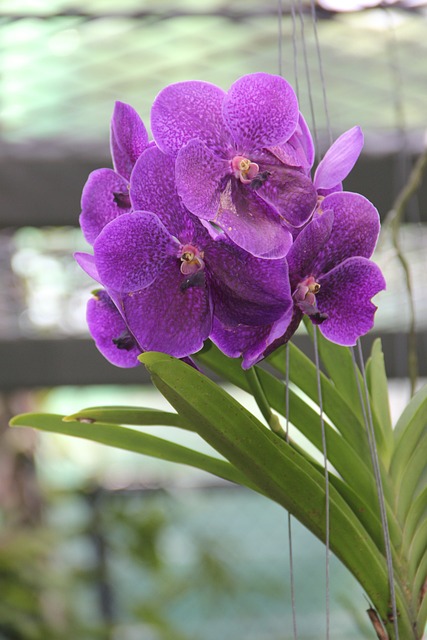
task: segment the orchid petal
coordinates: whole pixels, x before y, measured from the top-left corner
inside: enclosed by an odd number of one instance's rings
[[[134,109],[129,105],[117,100],[114,110],[111,122],[110,139],[111,152],[114,166],[116,172],[128,180],[130,177],[132,169],[137,159],[149,144],[147,131],[140,117]]]
[[[366,333],[372,328],[377,307],[371,302],[371,298],[386,287],[386,283],[379,267],[370,260],[360,257],[353,257],[348,259],[331,271],[318,279],[321,288],[316,296],[317,305],[320,313],[328,315],[326,320],[320,324],[319,329],[326,338],[340,345],[349,346],[355,345],[358,338]]]
[[[334,222],[330,237],[323,249],[316,258],[314,268],[314,274],[325,273],[342,262],[347,258],[354,256],[362,256],[368,258],[372,255],[378,238],[380,227],[379,215],[372,203],[360,194],[345,192],[337,192],[326,197],[321,204],[321,211],[333,210],[334,216]]]
[[[330,189],[337,186],[345,179],[352,169],[359,156],[363,146],[364,139],[362,131],[359,126],[355,126],[341,135],[331,146],[319,164],[315,173],[314,180],[314,186],[318,189]]]
[[[230,172],[230,163],[218,157],[202,141],[194,139],[181,149],[176,159],[176,183],[178,192],[182,199],[184,204],[192,213],[205,220],[212,220],[218,210],[220,199],[220,189],[224,176]]]
[[[81,202],[82,210],[79,221],[85,238],[91,245],[106,224],[124,213],[128,213],[131,209],[129,195],[128,184],[125,179],[110,169],[106,168],[93,171],[89,176],[83,190]]]
[[[317,199],[317,195],[310,178],[300,171],[292,168],[281,165],[271,165],[263,162],[262,169],[267,170],[270,174],[268,178],[257,190],[257,194],[276,211],[283,221],[293,227],[299,227],[306,223],[312,214],[316,205]]]
[[[292,305],[287,265],[286,260],[266,260],[254,257],[227,240],[210,241],[205,250],[205,256],[206,268],[209,273],[209,287],[214,305],[214,314],[224,323],[228,325],[244,324],[249,325],[264,325],[275,321],[283,315]]]
[[[156,147],[151,147],[144,152],[136,163],[131,177],[130,194],[132,204],[134,209],[154,212],[172,235],[179,238],[181,242],[188,241],[192,235],[193,223],[190,215],[183,206],[176,190],[174,177],[175,165],[174,158],[163,153]]]
[[[288,140],[294,132],[297,125],[299,115],[297,98],[290,84],[280,76],[263,73],[256,73],[242,76],[232,85],[223,102],[223,111],[224,119],[236,143],[240,153],[249,152],[253,150],[273,146]]]
[[[223,121],[222,114],[222,104],[225,94],[223,90],[211,83],[199,81],[185,81],[169,85],[160,92],[154,101],[151,112],[151,126],[154,138],[160,149],[167,154],[176,155],[181,147],[194,138],[198,138],[214,151],[221,151],[228,145],[229,135]]]
[[[124,368],[137,367],[140,363],[137,358],[142,350],[130,333],[124,321],[117,308],[106,291],[99,289],[88,302],[86,317],[90,333],[93,338],[98,349],[106,359],[115,365]]]
[[[151,212],[134,212],[130,214],[125,214],[108,224],[97,238],[94,247],[95,263],[104,286],[120,292],[132,292],[147,286],[151,284],[161,269],[167,257],[171,255],[176,255],[178,245],[158,218]]]
[[[169,258],[164,264],[155,281],[146,288],[131,294],[123,296],[122,303],[126,321],[139,343],[144,349],[164,352],[179,358],[193,354],[201,349],[211,330],[211,309],[208,291],[205,286],[196,286],[183,289],[181,285],[184,279],[174,258]]]
[[[95,264],[95,260],[93,255],[83,252],[75,252],[74,257],[81,268],[92,278],[96,281],[100,283],[101,281],[100,277]]]
[[[299,234],[295,240],[287,256],[287,260],[289,267],[289,275],[292,289],[306,276],[311,274],[316,258],[323,248],[330,236],[333,224],[334,216],[332,211],[326,211],[321,215],[314,218]]]
[[[292,237],[290,233],[282,224],[279,217],[255,192],[247,189],[246,185],[239,185],[235,180],[231,179],[221,194],[220,205],[216,216],[213,221],[219,225],[233,242],[253,255],[259,257],[274,259],[285,257],[292,243]]]
[[[292,315],[292,306],[289,310],[280,320],[274,323],[258,326],[252,326],[242,325],[230,327],[224,324],[215,317],[210,338],[222,351],[226,355],[233,358],[242,357],[242,368],[247,369],[261,360],[269,346],[284,333]]]

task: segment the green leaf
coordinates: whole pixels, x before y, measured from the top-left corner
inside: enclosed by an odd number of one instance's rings
[[[362,457],[370,456],[363,421],[354,410],[353,406],[347,404],[331,380],[324,374],[320,372],[321,387],[324,413],[336,427],[357,453]],[[315,364],[293,344],[289,342],[289,380],[306,394],[314,403],[318,404],[317,372]],[[286,365],[284,348],[280,348],[267,358],[267,362],[284,376],[286,375]]]
[[[417,448],[408,462],[406,469],[402,476],[399,488],[397,490],[397,506],[396,510],[398,519],[404,524],[409,510],[422,481],[422,477],[426,469],[427,453],[427,430],[419,442]]]
[[[49,414],[27,413],[15,417],[10,421],[11,426],[19,426],[32,427],[43,431],[57,433],[81,438],[125,450],[134,452],[169,461],[187,465],[206,471],[229,481],[248,486],[256,490],[256,486],[247,480],[244,475],[227,462],[192,450],[185,447],[146,433],[113,424],[97,422],[92,423],[66,422],[61,415]]]
[[[427,621],[427,592],[426,588],[427,570],[427,552],[426,552],[420,562],[414,581],[414,592],[413,605],[415,610],[419,609],[417,619],[417,626],[421,633],[425,628]]]
[[[366,365],[366,372],[367,382],[371,400],[372,408],[377,417],[378,423],[383,433],[385,446],[383,454],[383,460],[386,454],[388,462],[390,457],[393,444],[393,433],[390,409],[388,389],[388,382],[385,369],[384,356],[381,345],[381,341],[378,337],[373,343],[370,357]]]
[[[356,378],[353,356],[349,347],[344,347],[336,344],[326,339],[318,329],[317,334],[317,341],[321,360],[336,388],[347,403],[353,410],[361,422],[363,422],[363,415],[360,400],[360,395]],[[309,321],[305,323],[309,334],[313,337],[314,329],[312,323]]]
[[[139,357],[145,363],[155,384],[180,415],[196,426],[198,433],[212,446],[258,486],[271,498],[286,508],[316,535],[324,541],[325,529],[325,495],[324,478],[316,469],[285,442],[272,433],[234,399],[198,371],[182,362],[163,354],[148,352]],[[336,491],[334,487],[330,485],[331,548],[351,570],[385,617],[388,597],[388,578],[384,559],[373,541],[347,504]],[[401,588],[397,582],[396,589],[400,613],[399,625],[407,637],[411,637],[411,623]]]
[[[405,520],[403,534],[402,546],[405,552],[407,552],[413,538],[415,532],[422,518],[425,518],[427,514],[427,487],[424,488],[415,499],[411,505]]]
[[[406,471],[410,459],[416,449],[419,445],[420,440],[427,430],[427,384],[416,393],[407,405],[398,420],[394,432],[395,443],[394,450],[390,467],[390,474],[393,479],[395,487],[399,488]]]
[[[374,537],[378,547],[383,548],[383,534],[378,512],[378,504],[377,491],[369,457],[362,459],[334,428],[325,423],[328,460],[352,489],[345,489],[345,497],[356,515]],[[289,421],[323,453],[319,413],[310,406],[291,388],[289,392]],[[222,375],[229,381],[246,391],[250,392],[247,379],[238,361],[228,359],[215,348],[205,349],[197,359],[217,373]],[[277,378],[261,368],[256,367],[258,377],[266,397],[271,407],[283,415],[286,415],[285,396],[285,386]],[[401,530],[389,505],[388,512],[392,542],[395,548],[399,548],[401,541]],[[345,484],[336,484],[337,491],[344,492]]]
[[[427,551],[427,520],[424,520],[417,529],[414,535],[408,554],[409,562],[408,560],[409,578],[411,582],[412,582],[421,565],[421,560]]]
[[[139,407],[117,406],[101,406],[87,408],[68,416],[64,417],[64,422],[83,421],[91,421],[125,425],[151,425],[174,426],[189,430],[194,430],[192,426],[184,422],[178,414],[170,412],[155,409]]]

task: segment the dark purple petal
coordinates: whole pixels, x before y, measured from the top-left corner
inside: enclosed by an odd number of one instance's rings
[[[98,290],[88,302],[86,316],[89,329],[97,347],[107,360],[117,366],[126,368],[138,366],[140,364],[137,357],[142,351],[135,339],[130,333],[122,317],[107,292],[103,290]]]
[[[136,161],[149,144],[147,131],[141,119],[137,113],[130,105],[117,101],[114,110],[111,122],[110,139],[111,152],[115,171],[128,180],[130,178],[131,172]]]
[[[88,179],[83,189],[81,204],[82,210],[79,221],[86,240],[92,245],[105,225],[122,214],[130,212],[131,208],[129,196],[129,189],[127,181],[122,177],[110,169],[105,168],[94,171],[90,174]]]
[[[287,142],[268,148],[268,151],[276,157],[283,164],[288,166],[301,168],[305,173],[309,173],[314,160],[314,147],[311,135],[307,125],[301,113],[298,125],[294,133]]]
[[[175,185],[175,162],[174,158],[163,153],[156,147],[151,147],[144,152],[136,163],[131,178],[130,196],[134,209],[154,212],[171,234],[180,239],[181,243],[191,240],[193,230],[193,222],[188,212],[183,206],[177,193]]]
[[[311,168],[314,162],[315,156],[315,150],[313,141],[310,130],[302,114],[300,112],[299,117],[298,125],[296,130],[290,141],[297,140],[304,153],[308,166]]]
[[[228,146],[229,136],[222,117],[222,104],[225,94],[223,90],[210,83],[199,81],[186,81],[169,85],[160,92],[154,101],[151,112],[151,128],[156,142],[162,151],[168,154],[176,155],[181,147],[192,139],[197,138],[206,143],[208,147],[217,152],[224,152]]]
[[[158,218],[150,212],[134,212],[130,214],[125,214],[108,224],[98,237],[94,245],[95,263],[102,282],[106,287],[121,292],[132,292],[147,286],[151,284],[163,266],[168,256],[176,254],[179,246]]]
[[[83,252],[75,252],[74,257],[81,268],[91,277],[100,284],[101,280],[96,267],[95,262],[94,256],[90,254]]]
[[[169,258],[153,283],[145,289],[123,296],[123,309],[126,321],[141,346],[146,350],[152,350],[164,352],[179,358],[191,355],[201,349],[211,330],[211,309],[209,297],[206,286],[196,286],[183,289],[181,285],[185,278],[181,273],[175,259]]]
[[[349,346],[354,345],[359,337],[365,334],[372,328],[377,307],[371,302],[371,298],[386,287],[384,278],[378,266],[370,260],[360,257],[352,257],[318,279],[321,288],[316,296],[317,305],[320,312],[329,316],[319,327],[324,336],[337,344]]]
[[[271,344],[285,332],[292,313],[292,308],[290,308],[288,313],[283,316],[280,320],[272,324],[253,327],[253,326],[240,325],[236,327],[228,327],[214,317],[213,329],[210,338],[221,350],[224,354],[230,357],[243,357],[242,366],[246,370],[261,360]]]
[[[355,126],[341,135],[332,145],[319,164],[315,173],[314,182],[316,189],[330,189],[337,186],[345,179],[352,169],[359,156],[362,149],[364,140],[362,131],[359,126]]]
[[[243,76],[232,85],[225,98],[223,104],[224,119],[236,143],[239,153],[244,154],[256,149],[273,146],[288,140],[294,132],[297,125],[299,115],[297,99],[292,87],[282,77],[261,72]]]
[[[354,256],[362,256],[368,258],[372,255],[379,235],[380,225],[378,210],[365,198],[359,194],[347,192],[336,192],[326,197],[321,204],[321,211],[333,210],[334,216],[334,222],[329,240],[316,258],[313,274],[317,275],[327,272],[348,258]]]
[[[205,220],[213,220],[218,210],[220,199],[220,189],[224,176],[231,172],[229,161],[218,158],[202,141],[193,139],[179,151],[176,161],[176,180],[177,190],[182,199],[184,204],[192,213]]]
[[[317,256],[326,243],[330,236],[333,224],[334,216],[332,211],[325,211],[323,214],[316,217],[299,233],[286,257],[289,267],[289,274],[292,290],[305,277],[311,275]]]
[[[300,227],[309,219],[314,210],[317,200],[317,195],[310,178],[300,171],[292,168],[281,165],[271,165],[267,163],[262,163],[260,167],[262,171],[268,170],[270,174],[267,180],[261,185],[257,191],[258,195],[275,210],[282,219],[288,224],[293,227]]]
[[[221,194],[218,212],[213,222],[219,225],[233,242],[255,256],[274,259],[285,257],[292,243],[292,237],[289,231],[283,226],[279,217],[257,194],[246,185],[242,185],[232,178]]]
[[[274,322],[284,314],[292,305],[287,264],[285,259],[277,260],[266,260],[255,257],[226,240],[211,241],[205,248],[205,257],[206,269],[209,275],[208,281],[214,307],[214,313],[225,325],[264,325]]]

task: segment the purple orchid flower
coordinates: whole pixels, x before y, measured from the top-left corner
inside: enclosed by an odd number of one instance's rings
[[[192,217],[183,206],[176,192],[173,179],[174,159],[165,155],[155,147],[151,147],[141,155],[132,172],[130,194],[133,211],[116,218],[106,225],[94,242],[94,257],[84,254],[75,255],[81,266],[104,286],[118,308],[126,326],[142,349],[162,351],[178,357],[184,357],[198,351],[210,334],[214,317],[227,326],[247,325],[251,327],[272,323],[291,313],[292,305],[286,259],[266,260],[255,257],[235,245],[225,237],[214,239],[197,219]]]
[[[129,192],[130,175],[136,161],[143,151],[149,146],[148,135],[144,125],[138,114],[131,106],[121,102],[116,102],[111,122],[110,137],[110,145],[114,169],[104,168],[93,171],[89,176],[82,193],[80,223],[84,236],[91,245],[106,224],[120,215],[131,212]]]
[[[304,314],[308,316],[313,323],[318,325],[322,334],[331,341],[344,346],[354,346],[357,339],[372,329],[376,307],[370,299],[387,286],[379,267],[369,259],[373,252],[378,238],[380,226],[378,212],[368,200],[359,194],[347,192],[335,192],[325,197],[311,222],[304,228],[296,239],[287,257],[294,305],[293,318],[286,332],[267,352],[289,340],[297,328]]]
[[[182,82],[170,85],[161,91],[153,105],[151,115],[151,126],[156,143],[163,152],[176,158],[176,186],[185,206],[203,221],[215,223],[237,245],[256,256],[273,259],[285,256],[292,243],[291,228],[303,225],[310,218],[316,203],[316,193],[310,178],[306,175],[311,154],[309,137],[305,135],[307,127],[299,112],[296,96],[289,84],[282,77],[261,73],[256,73],[239,78],[227,93],[213,84],[197,81]]]

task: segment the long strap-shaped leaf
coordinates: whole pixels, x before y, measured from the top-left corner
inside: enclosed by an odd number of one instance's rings
[[[99,406],[95,407],[89,407],[64,418],[66,422],[84,421],[109,423],[119,425],[133,425],[146,426],[153,425],[174,426],[193,431],[193,427],[175,413],[150,408],[122,406]]]
[[[164,354],[150,352],[140,355],[141,361],[145,363],[155,384],[176,410],[193,424],[204,439],[261,489],[269,497],[285,507],[317,536],[324,540],[324,507],[325,493],[323,476],[291,447],[278,446],[277,437],[268,430],[236,401],[211,381],[190,366]],[[383,619],[387,621],[388,580],[385,562],[372,539],[351,510],[351,509],[331,485],[330,498],[331,536],[331,548],[361,583],[377,607]],[[403,637],[414,638],[408,610],[400,585],[396,584],[399,613],[399,627]],[[389,635],[393,638],[393,631],[388,622]]]
[[[353,511],[374,538],[379,548],[383,550],[383,539],[381,523],[377,511],[377,491],[368,458],[363,459],[338,432],[325,423],[329,461],[350,487],[345,496]],[[289,418],[291,423],[322,452],[321,432],[319,428],[319,414],[291,389],[289,389]],[[212,346],[197,356],[198,361],[206,365],[213,371],[242,389],[250,392],[247,380],[239,362],[225,357],[219,350]],[[257,374],[270,406],[281,414],[285,415],[285,388],[282,382],[265,370],[257,368]],[[401,545],[401,529],[389,505],[388,513],[394,549]],[[342,494],[344,483],[334,484]]]
[[[258,490],[257,485],[251,482],[238,470],[227,461],[218,459],[152,435],[117,425],[99,422],[87,423],[64,421],[64,417],[60,415],[37,413],[19,414],[11,420],[11,426],[19,426],[32,427],[39,430],[73,436],[134,452],[169,461],[187,465],[200,469],[227,480]],[[159,422],[145,422],[145,424],[158,425]],[[160,424],[165,424],[161,420]]]
[[[342,435],[362,457],[369,455],[368,443],[364,435],[363,421],[358,415],[353,406],[349,405],[335,386],[322,372],[320,376],[324,413],[337,427]],[[290,351],[290,364],[289,379],[311,399],[314,403],[318,403],[317,380],[317,372],[314,363],[293,344],[289,343],[288,347]],[[286,367],[283,349],[279,349],[267,358],[268,363],[285,377]]]
[[[416,394],[406,406],[397,423],[395,429],[395,445],[390,467],[390,473],[396,488],[397,495],[407,472],[411,465],[411,461],[427,435],[427,385]],[[407,496],[400,494],[400,499],[404,499],[405,507],[402,512],[406,513],[407,501]],[[411,476],[414,477],[415,469],[411,469]],[[425,465],[417,471],[422,473]],[[415,480],[419,480],[419,476]]]

